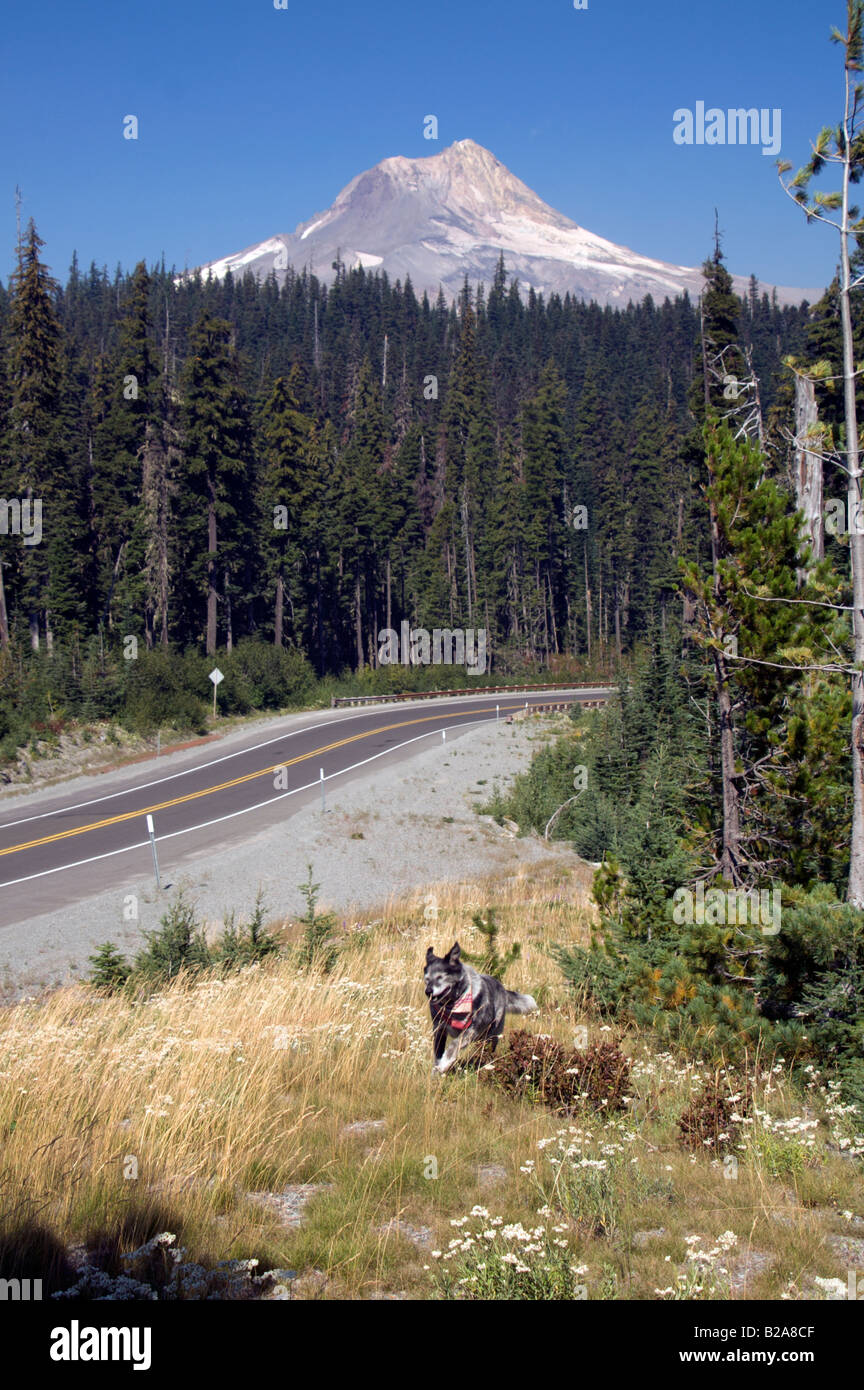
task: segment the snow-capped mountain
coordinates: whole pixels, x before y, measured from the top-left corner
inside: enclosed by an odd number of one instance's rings
[[[490,283],[502,251],[508,275],[517,277],[523,291],[570,293],[587,300],[622,306],[651,294],[658,302],[687,290],[695,297],[703,287],[699,269],[652,260],[597,236],[546,204],[487,150],[468,138],[431,157],[411,159],[397,155],[356,176],[340,193],[330,208],[298,226],[294,234],[281,234],[199,268],[203,276],[242,275],[247,269],[262,277],[274,270],[280,279],[288,267],[306,268],[323,281],[332,281],[337,255],[346,266],[385,270],[392,280],[410,278],[417,293],[456,295],[465,281]],[[818,298],[820,292],[776,287],[780,303]],[[746,282],[736,278],[736,288],[743,292]]]

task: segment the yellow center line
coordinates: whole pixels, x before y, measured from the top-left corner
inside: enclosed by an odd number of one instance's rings
[[[259,778],[349,744],[388,731],[438,719],[461,717],[465,711],[461,710],[454,713],[420,717],[372,729],[320,747],[298,756],[204,789],[139,809],[78,827],[65,830],[0,850],[0,857],[79,835],[131,820],[201,798]],[[486,707],[470,711],[474,713],[488,713],[495,707]],[[523,704],[509,708],[523,708]]]

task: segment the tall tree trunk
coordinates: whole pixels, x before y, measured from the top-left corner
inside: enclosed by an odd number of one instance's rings
[[[355,573],[355,590],[354,597],[355,619],[355,632],[357,668],[361,672],[364,666],[364,658],[361,601],[361,583],[359,569]]]
[[[535,567],[535,602],[539,602],[542,606],[543,636],[544,658],[548,668],[550,646],[549,617],[546,599],[546,591],[545,580],[541,576],[539,562]]]
[[[3,566],[2,557],[0,557],[0,650],[8,649],[10,642],[7,611],[3,575]]]
[[[850,523],[849,547],[853,595],[853,657],[851,745],[852,749],[853,792],[848,901],[858,908],[864,908],[864,535],[862,526],[851,522],[861,516],[862,491],[855,389],[856,382],[850,296],[851,278],[849,247],[849,226],[850,143],[847,137],[843,171],[840,308],[843,344],[843,370]],[[848,133],[850,121],[850,74],[847,57],[845,127]]]
[[[551,626],[552,644],[553,652],[557,655],[559,650],[553,593],[551,577],[547,571],[546,577],[547,581],[549,598],[549,610]]]
[[[824,558],[823,487],[823,466],[821,453],[808,435],[819,419],[813,380],[800,374],[795,375],[795,488],[797,508],[804,514],[804,534],[810,545],[813,563]]]
[[[274,619],[274,645],[279,648],[283,648],[284,602],[284,584],[281,570],[277,577]]]
[[[452,627],[454,620],[454,595],[455,589],[454,566],[451,559],[451,547],[448,539],[445,550],[446,558],[446,564],[449,592],[449,622]]]
[[[233,627],[232,608],[229,581],[229,576],[227,570],[223,572],[223,586],[225,613],[226,631],[226,649],[230,652],[233,648]]]
[[[323,617],[322,607],[323,597],[321,575],[321,558],[320,549],[316,553],[316,632],[318,656],[318,676],[324,676],[324,650]]]
[[[740,803],[735,764],[735,734],[732,705],[726,662],[721,652],[717,651],[714,655],[715,677],[721,748],[721,778],[723,814],[720,870],[722,876],[736,886],[741,880],[740,866]],[[714,598],[719,595],[720,587],[719,561],[721,557],[719,529],[715,506],[709,502],[709,515]],[[706,421],[711,415],[710,381],[704,318],[704,302],[700,297],[700,323]]]
[[[465,551],[467,608],[468,626],[473,628],[473,607],[476,596],[476,581],[474,577],[474,560],[473,541],[470,533],[469,508],[466,484],[463,488],[460,511],[463,529]]]
[[[587,644],[587,659],[590,667],[591,657],[591,592],[589,584],[589,580],[587,556],[587,540],[585,540],[583,548],[585,583],[585,598],[586,620]]]
[[[103,622],[107,624],[109,631],[113,631],[113,616],[111,606],[113,599],[113,594],[122,568],[124,556],[128,543],[125,539],[120,544],[115,562],[112,568],[112,574],[103,614]]]
[[[164,442],[153,423],[147,422],[142,457],[142,499],[144,512],[145,546],[145,635],[148,648],[153,647],[158,629],[160,643],[164,646],[168,643],[167,620],[170,576],[168,522],[169,507],[168,490],[168,459]]]
[[[741,883],[740,860],[740,802],[735,763],[735,733],[728,668],[721,652],[714,653],[716,691],[721,747],[721,773],[723,818],[722,833],[721,874],[733,884]],[[715,597],[720,593],[719,563],[720,556],[719,531],[715,508],[712,502],[709,508],[712,557],[713,584]]]
[[[721,750],[721,775],[723,806],[723,838],[720,868],[722,876],[735,886],[742,881],[740,866],[740,807],[735,765],[735,744],[731,697],[726,666],[721,653],[715,653],[714,657]]]
[[[211,473],[208,479],[208,489],[209,495],[208,514],[207,611],[206,638],[206,653],[211,656],[215,653],[217,644],[217,600],[216,577],[217,553],[217,525],[215,503],[215,484]]]

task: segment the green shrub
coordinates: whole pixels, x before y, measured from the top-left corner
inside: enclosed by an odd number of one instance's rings
[[[205,732],[207,707],[203,698],[206,687],[205,663],[166,649],[141,652],[134,662],[127,663],[129,667],[125,707],[122,717],[124,725],[133,732],[146,735],[160,728],[169,728],[199,734]]]
[[[260,640],[248,639],[240,642],[231,652],[220,656],[218,661],[226,680],[220,688],[220,707],[227,713],[245,713],[250,710],[276,709],[301,703],[311,698],[315,684],[314,674],[306,658],[294,649],[279,648]]]
[[[799,1180],[809,1163],[813,1163],[813,1152],[806,1140],[796,1136],[788,1136],[771,1130],[759,1128],[748,1137],[747,1152],[761,1171],[769,1177],[781,1180]]]
[[[780,933],[766,939],[765,953],[758,984],[762,1012],[767,1018],[801,1020],[818,1055],[835,1058],[853,1070],[864,1061],[864,914],[849,905],[837,901],[834,890],[823,885],[807,894],[795,889],[785,890]]]

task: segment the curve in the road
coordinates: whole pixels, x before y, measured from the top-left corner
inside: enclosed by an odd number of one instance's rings
[[[36,814],[0,822],[0,858],[19,872],[0,884],[0,889],[26,888],[27,901],[6,892],[0,917],[36,915],[42,908],[43,893],[34,882],[78,870],[150,844],[133,823],[159,812],[161,819],[156,838],[160,842],[204,831],[255,811],[265,813],[270,806],[318,787],[321,781],[303,782],[301,767],[315,758],[329,764],[323,781],[352,772],[388,754],[393,754],[447,727],[454,730],[522,711],[527,705],[548,699],[548,695],[522,695],[511,703],[475,704],[470,698],[444,702],[421,715],[380,724],[381,710],[339,716],[322,723],[302,727],[150,780],[138,781],[104,795],[82,801],[61,801]],[[209,768],[232,759],[255,760],[261,749],[287,741],[308,738],[314,743],[293,756],[238,771],[238,776],[188,787],[177,795],[154,799],[152,790],[183,778],[200,780]],[[300,773],[296,784],[260,800],[247,794],[259,780],[291,768]],[[385,744],[363,760],[340,762],[339,753],[350,746],[377,738]],[[356,731],[322,744],[320,731],[328,725],[354,725]],[[77,860],[67,853],[82,836],[93,836],[92,855]],[[92,820],[92,806],[112,800],[121,802],[115,814]],[[600,690],[563,691],[561,696],[572,701],[590,700],[608,692]],[[211,797],[215,814],[201,823],[190,810]],[[34,821],[46,822],[43,834],[22,840],[20,827]],[[399,731],[426,723],[433,728],[400,741]],[[80,896],[80,874],[69,881],[73,896]]]

